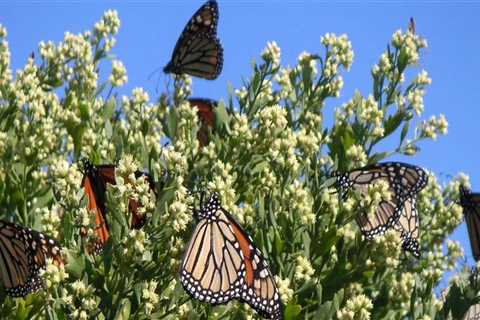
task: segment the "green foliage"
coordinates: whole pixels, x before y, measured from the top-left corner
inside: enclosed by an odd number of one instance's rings
[[[280,65],[280,48],[270,42],[244,85],[219,103],[209,144],[201,149],[196,138],[198,119],[196,111],[184,100],[190,95],[191,79],[176,77],[174,92],[152,103],[144,89],[135,88],[130,97],[119,97],[115,92],[128,79],[120,61],[113,60],[111,76],[102,83],[98,77],[99,68],[107,66],[119,23],[115,12],[109,10],[91,32],[78,35],[67,34],[61,44],[41,43],[37,62],[30,58],[25,67],[12,78],[5,29],[0,30],[0,202],[3,218],[44,231],[61,241],[67,261],[64,271],[50,264],[44,275],[46,289],[21,300],[2,296],[1,317],[16,319],[226,319],[243,319],[256,317],[250,308],[236,302],[214,307],[191,300],[178,283],[179,263],[193,227],[191,205],[198,205],[198,198],[186,191],[208,189],[219,193],[223,204],[247,230],[269,261],[280,291],[286,319],[443,319],[451,314],[456,318],[475,300],[474,295],[453,287],[468,301],[461,305],[449,302],[456,294],[448,295],[445,307],[433,292],[445,271],[453,269],[463,253],[457,244],[448,242],[446,256],[442,252],[442,242],[461,221],[461,210],[456,203],[459,178],[441,188],[432,174],[428,185],[417,198],[417,205],[423,229],[420,238],[422,257],[418,260],[400,250],[398,234],[389,233],[372,241],[363,240],[353,219],[363,204],[353,196],[343,200],[336,193],[329,178],[332,170],[344,170],[379,161],[398,154],[412,156],[419,151],[418,142],[447,132],[447,124],[444,116],[418,121],[423,109],[423,95],[430,80],[424,70],[414,79],[406,79],[405,73],[417,64],[421,49],[427,45],[417,34],[397,32],[372,72],[373,92],[366,97],[359,92],[335,111],[335,123],[328,127],[323,121],[325,101],[339,97],[343,82],[341,74],[350,67],[354,55],[347,37],[328,34],[322,37],[323,54],[302,53],[295,68],[285,68]],[[117,184],[107,189],[108,223],[111,235],[102,255],[93,258],[86,250],[93,239],[93,221],[80,186],[82,177],[78,164],[82,156],[97,164],[118,163]],[[130,197],[140,198],[148,221],[142,230],[130,230],[128,204]],[[158,198],[155,202],[144,180],[130,178],[137,168],[149,171],[157,182]],[[384,149],[384,145],[396,145],[393,150]],[[80,236],[82,230],[90,230],[85,237]]]

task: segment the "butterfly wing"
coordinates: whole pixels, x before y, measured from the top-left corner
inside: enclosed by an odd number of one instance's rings
[[[95,166],[86,159],[84,162],[84,175],[82,183],[82,186],[87,197],[88,202],[87,206],[89,211],[95,213],[95,232],[97,236],[97,240],[94,245],[93,251],[98,254],[102,251],[104,245],[107,241],[109,237],[108,227],[106,221],[106,209],[105,205],[106,201],[106,183],[115,184],[115,165],[105,165]]]
[[[383,181],[387,182],[389,186],[389,190],[392,194],[392,199],[388,201],[383,201],[379,204],[373,217],[369,217],[367,213],[363,212],[357,215],[356,220],[360,228],[362,233],[367,239],[371,239],[375,236],[384,233],[387,229],[392,227],[398,219],[403,206],[401,199],[397,194],[390,175],[388,171],[383,167],[367,167],[351,171],[347,174],[337,176],[337,181],[342,188],[347,190],[353,188],[364,195],[368,194],[368,185],[378,181]]]
[[[221,304],[236,299],[247,303],[262,316],[273,319],[281,319],[281,307],[279,295],[275,282],[267,263],[259,249],[255,246],[250,238],[228,213],[217,203],[218,199],[213,196],[199,214],[201,219],[194,232],[183,258],[180,276],[181,282],[184,288],[193,298],[213,304]]]
[[[146,221],[146,216],[138,214],[138,210],[141,206],[141,202],[140,204],[138,200],[133,199],[129,199],[129,211],[132,215],[131,220],[131,228],[138,229],[142,228]],[[142,177],[142,175],[146,179],[151,191],[157,196],[155,188],[155,184],[152,176],[148,173],[136,170],[135,174],[136,178]]]
[[[402,248],[406,251],[411,252],[415,257],[420,258],[420,246],[418,242],[419,234],[419,220],[418,215],[416,209],[416,198],[412,197],[405,200],[402,212],[399,218],[394,227],[395,230],[399,232],[402,240]]]
[[[195,106],[198,110],[198,116],[201,123],[200,129],[197,134],[197,138],[200,142],[200,146],[202,147],[208,144],[209,139],[208,138],[209,134],[209,130],[212,130],[215,118],[214,108],[216,107],[217,103],[216,101],[208,99],[190,98],[192,99],[187,99],[192,107]]]
[[[22,297],[43,287],[43,283],[39,275],[39,270],[45,267],[47,257],[52,258],[57,265],[63,264],[63,259],[61,255],[60,248],[57,242],[44,234],[0,219],[0,272],[7,294],[13,297]]]
[[[201,33],[189,38],[178,50],[172,58],[172,62],[171,70],[165,72],[171,72],[177,74],[181,74],[185,73],[194,76],[211,80],[216,79],[221,72],[223,67],[223,49],[218,39],[213,35],[206,33]]]
[[[462,206],[464,214],[470,241],[472,253],[475,261],[480,261],[480,194],[476,193],[472,193],[467,189],[461,185],[460,190],[460,203]]]
[[[164,68],[164,73],[170,73],[181,74],[185,73],[194,76],[211,80],[216,79],[221,72],[223,65],[223,49],[216,35],[218,19],[218,6],[216,1],[207,1],[191,18],[184,29],[174,49],[171,60]]]
[[[463,320],[480,320],[480,304],[474,304],[476,305],[472,305],[467,312],[464,317]]]
[[[218,5],[216,1],[208,1],[203,5],[201,6],[189,20],[182,32],[178,40],[174,49],[172,58],[182,45],[186,41],[190,38],[196,34],[203,33],[207,33],[212,35],[216,35],[219,15]]]
[[[428,177],[424,170],[419,167],[404,163],[398,162],[387,162],[368,166],[351,171],[346,174],[337,174],[337,184],[342,188],[347,190],[353,188],[365,195],[368,193],[368,185],[381,180],[386,181],[392,194],[392,199],[388,201],[382,201],[379,205],[373,217],[369,217],[366,213],[361,213],[355,218],[363,234],[366,238],[370,239],[377,235],[382,234],[388,229],[393,227],[400,217],[404,209],[405,201],[415,198],[417,193],[424,188],[428,181]]]

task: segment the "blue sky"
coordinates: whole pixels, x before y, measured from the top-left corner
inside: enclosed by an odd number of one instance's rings
[[[432,170],[444,182],[461,170],[470,175],[473,189],[480,192],[480,173],[478,169],[480,152],[478,137],[480,133],[480,83],[478,79],[480,68],[478,33],[480,29],[480,2],[414,1],[339,1],[335,2],[298,0],[281,1],[253,0],[218,0],[220,8],[219,34],[225,49],[225,59],[223,73],[216,81],[194,80],[194,95],[218,99],[226,96],[228,81],[238,88],[243,77],[250,75],[250,61],[258,56],[268,40],[276,40],[282,50],[282,63],[293,65],[301,51],[318,52],[320,48],[319,38],[327,32],[346,33],[351,40],[355,54],[353,66],[344,76],[345,85],[340,98],[329,102],[325,111],[348,100],[356,88],[367,96],[371,88],[370,69],[383,51],[393,32],[400,28],[405,29],[410,17],[415,17],[417,32],[428,40],[429,47],[423,54],[418,70],[426,69],[433,81],[427,90],[424,118],[441,113],[445,114],[449,122],[449,134],[435,141],[422,144],[422,152],[408,161]],[[148,78],[152,71],[166,64],[177,39],[186,22],[204,0],[153,1],[19,1],[15,3],[0,1],[0,23],[8,28],[8,38],[12,54],[13,70],[20,68],[41,40],[61,41],[66,30],[75,33],[89,30],[106,9],[117,9],[122,23],[116,46],[111,52],[126,65],[129,81],[121,92],[126,93],[138,86],[146,88],[152,99],[156,98],[157,77]],[[462,242],[470,263],[472,259],[465,228],[463,224],[451,237]],[[165,76],[160,73],[160,89],[165,83]]]

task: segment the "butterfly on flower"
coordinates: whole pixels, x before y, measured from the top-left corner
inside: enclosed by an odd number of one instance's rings
[[[90,161],[84,159],[83,164],[84,176],[82,182],[82,186],[87,197],[88,203],[87,208],[95,213],[95,231],[97,239],[94,245],[93,252],[97,254],[101,252],[109,237],[109,233],[108,226],[106,222],[106,196],[107,184],[116,185],[115,170],[116,172],[116,166],[112,164],[94,166]],[[138,209],[141,205],[136,199],[130,199],[128,205],[129,211],[132,215],[130,224],[131,228],[138,229],[142,227],[145,222],[145,217],[138,214]],[[147,181],[151,190],[156,196],[155,188],[155,184],[152,177],[147,173],[140,171],[135,171],[135,178],[144,177]]]
[[[216,79],[222,71],[223,63],[223,48],[217,36],[217,27],[219,14],[218,9],[218,5],[215,0],[208,1],[192,16],[182,32],[176,44],[170,61],[163,69],[165,73],[185,74],[210,80]]]
[[[194,214],[199,221],[195,229],[185,252],[181,263],[180,280],[185,290],[195,299],[209,303],[213,305],[224,304],[233,299],[245,302],[265,318],[277,320],[282,319],[280,296],[274,279],[267,262],[260,250],[256,247],[250,237],[221,205],[219,198],[216,194],[212,194],[200,210],[195,210]]]
[[[386,182],[388,186],[388,190],[392,195],[390,200],[383,200],[379,203],[374,215],[370,216],[364,212],[359,213],[356,217],[357,224],[358,224],[362,233],[367,239],[371,239],[375,236],[383,234],[389,229],[393,229],[398,232],[402,240],[402,246],[404,250],[411,252],[414,256],[419,257],[420,256],[418,239],[419,235],[419,221],[418,214],[416,210],[416,196],[426,185],[428,181],[428,177],[425,171],[421,167],[399,162],[386,162],[355,169],[346,173],[333,173],[337,181],[337,186],[344,191],[348,191],[352,188],[364,196],[368,195],[368,186],[374,183],[381,181]]]
[[[189,98],[188,101],[192,107],[196,107],[198,111],[198,117],[200,122],[200,126],[199,130],[197,134],[197,138],[200,143],[201,148],[209,143],[209,133],[213,128],[215,117],[214,109],[217,105],[216,101],[210,99],[200,98]]]
[[[61,252],[61,248],[57,241],[42,233],[4,220],[0,220],[0,273],[2,281],[8,295],[14,297],[23,297],[40,289],[43,287],[43,282],[40,276],[40,270],[45,268],[47,258],[51,258],[57,266],[65,264]]]

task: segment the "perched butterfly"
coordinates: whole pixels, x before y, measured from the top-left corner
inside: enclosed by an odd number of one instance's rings
[[[217,195],[213,193],[200,210],[195,210],[195,215],[199,220],[182,260],[180,275],[181,282],[185,290],[194,298],[214,305],[226,303],[234,298],[247,303],[263,317],[273,319],[282,319],[280,297],[274,279],[266,261],[259,249],[255,247],[252,240],[226,210],[222,208]]]
[[[105,220],[106,214],[106,209],[105,205],[106,201],[106,193],[107,183],[114,185],[116,184],[115,175],[115,165],[111,164],[95,166],[87,160],[84,160],[84,176],[82,182],[82,186],[88,199],[88,207],[89,211],[94,211],[96,219],[95,222],[96,228],[97,242],[95,243],[94,252],[99,253],[103,249],[103,245],[109,239],[108,227]],[[140,205],[135,199],[130,199],[128,204],[130,213],[132,214],[131,227],[137,229],[142,227],[145,222],[145,217],[139,215],[137,210]],[[136,178],[143,176],[147,179],[151,189],[155,194],[155,188],[153,178],[148,174],[138,170],[135,174]]]
[[[216,35],[218,19],[219,15],[217,2],[213,0],[208,1],[192,16],[182,32],[174,48],[171,60],[164,68],[164,73],[186,74],[210,80],[216,79],[222,70],[223,64],[223,49],[219,40]]]
[[[402,247],[406,250],[412,252],[415,256],[419,257],[419,245],[417,241],[419,233],[419,221],[415,206],[416,197],[417,193],[425,187],[428,181],[428,177],[426,173],[422,168],[405,163],[395,162],[385,162],[387,163],[376,164],[353,170],[345,174],[336,173],[333,175],[337,177],[337,185],[346,191],[352,188],[365,195],[368,193],[368,186],[378,181],[385,181],[388,185],[392,196],[390,200],[380,202],[373,218],[364,213],[357,216],[356,220],[363,234],[367,239],[371,239],[377,235],[384,234],[388,229],[393,228],[399,232],[402,239]]]
[[[36,231],[4,220],[0,220],[0,272],[7,294],[13,297],[23,297],[42,288],[43,284],[39,271],[45,267],[47,258],[51,258],[56,265],[63,265],[63,259],[61,255],[61,249],[59,245],[56,241],[42,233]]]
[[[460,185],[460,203],[463,208],[463,212],[465,217],[471,246],[472,253],[475,261],[479,261],[480,257],[480,193],[472,193],[466,188]]]
[[[463,320],[480,320],[480,304],[474,304],[476,305],[472,305],[467,312],[464,317]]]
[[[198,116],[201,123],[200,129],[197,134],[197,138],[200,142],[200,146],[202,147],[208,144],[209,129],[210,130],[214,129],[213,128],[215,117],[214,109],[217,105],[216,101],[210,99],[194,98],[190,98],[188,101],[192,107],[197,107],[198,111]]]

